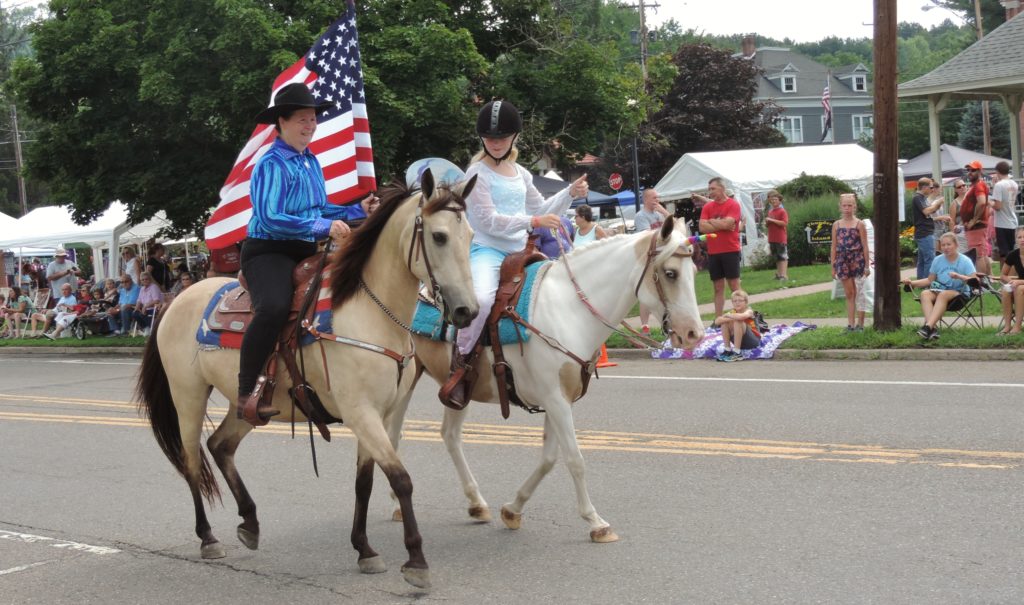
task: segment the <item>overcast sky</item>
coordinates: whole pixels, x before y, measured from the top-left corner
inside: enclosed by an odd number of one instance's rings
[[[656,2],[662,5],[657,9],[648,9],[647,15],[650,23],[656,25],[673,17],[686,30],[691,28],[711,34],[753,33],[778,39],[789,38],[797,42],[816,41],[832,35],[844,38],[873,37],[874,2],[869,0],[645,0],[645,4]],[[921,6],[930,4],[929,0],[897,0],[897,21],[917,22],[928,28],[948,19],[958,22],[956,14],[941,8],[924,11]],[[808,10],[808,6],[819,7],[815,10]]]

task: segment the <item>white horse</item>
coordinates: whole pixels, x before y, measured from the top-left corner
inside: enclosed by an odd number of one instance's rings
[[[535,298],[529,322],[555,343],[582,360],[593,360],[615,325],[622,321],[638,300],[663,318],[663,326],[676,346],[692,350],[704,335],[694,289],[695,266],[692,260],[692,248],[684,233],[676,230],[671,216],[659,230],[607,238],[572,251],[551,265],[534,286]],[[581,364],[534,333],[519,354],[519,345],[506,345],[504,355],[513,372],[516,392],[525,403],[544,409],[545,418],[542,457],[539,465],[519,489],[514,500],[501,506],[501,518],[509,529],[520,528],[523,508],[539,484],[555,463],[560,448],[575,485],[579,515],[589,524],[590,536],[594,542],[611,542],[619,539],[608,523],[599,516],[589,497],[584,474],[584,460],[575,436],[571,405],[584,392]],[[479,521],[490,521],[492,515],[464,456],[462,434],[465,412],[445,407],[441,432],[469,502],[469,516]],[[451,345],[415,336],[416,358],[422,369],[441,384],[448,378]],[[477,361],[478,378],[471,396],[475,402],[499,403],[496,381],[491,370],[492,357],[489,348]],[[397,448],[404,413],[394,414],[390,433]],[[573,275],[590,306],[578,295]],[[393,518],[402,519],[402,511],[394,510]]]
[[[404,533],[409,559],[401,569],[406,580],[417,587],[429,586],[429,574],[411,501],[412,483],[385,430],[397,409],[403,413],[416,373],[405,366],[412,358],[411,335],[404,326],[412,321],[419,282],[432,284],[445,301],[452,323],[467,326],[479,309],[472,289],[468,255],[471,230],[464,216],[465,198],[476,182],[472,180],[452,190],[434,187],[429,171],[422,180],[422,193],[411,193],[403,188],[385,189],[379,209],[354,231],[331,266],[333,333],[369,346],[348,346],[326,339],[322,363],[318,344],[310,345],[305,352],[307,379],[315,388],[328,412],[343,421],[359,441],[355,482],[356,504],[351,537],[362,573],[380,573],[386,568],[366,538],[366,516],[376,462],[385,474],[405,516]],[[255,503],[244,486],[234,462],[235,450],[253,426],[235,416],[239,351],[202,349],[194,336],[212,296],[230,280],[209,278],[184,291],[158,319],[145,350],[137,390],[141,410],[149,419],[161,449],[190,486],[203,559],[225,557],[225,550],[214,536],[205,514],[203,496],[212,504],[220,489],[199,443],[212,387],[224,394],[230,403],[226,415],[206,444],[232,492],[243,520],[236,533],[247,548],[258,548],[259,528]],[[279,363],[274,406],[283,411],[291,407],[288,391],[292,381]],[[277,420],[292,416],[284,412]]]

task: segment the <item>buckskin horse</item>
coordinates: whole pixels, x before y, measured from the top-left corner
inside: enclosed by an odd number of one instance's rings
[[[639,301],[663,318],[663,325],[674,346],[692,350],[704,335],[694,289],[695,266],[692,259],[693,249],[683,225],[669,218],[661,229],[603,239],[567,253],[538,274],[529,322],[543,335],[534,334],[520,349],[518,344],[506,345],[505,362],[511,367],[516,392],[526,405],[544,410],[545,416],[541,462],[516,493],[515,499],[501,507],[501,517],[508,529],[520,528],[524,506],[554,464],[561,449],[576,489],[578,513],[588,523],[592,542],[612,542],[619,539],[608,522],[602,519],[591,502],[584,475],[584,460],[576,440],[571,403],[583,395],[590,368],[588,364],[616,326]],[[463,453],[462,430],[466,412],[445,407],[441,434],[459,475],[472,518],[482,522],[491,521],[491,514]],[[450,366],[450,344],[416,335],[417,380],[424,371],[441,384],[447,379]],[[477,381],[472,392],[472,401],[495,403],[499,401],[489,349],[477,360]],[[405,409],[394,415],[390,433],[397,448]],[[392,515],[396,520],[403,519],[404,509],[396,509]]]
[[[380,208],[353,232],[329,266],[333,335],[370,346],[346,346],[324,333],[323,352],[305,345],[306,378],[319,394],[328,413],[343,420],[358,441],[355,486],[356,504],[351,537],[361,573],[380,573],[386,567],[366,538],[366,519],[375,463],[381,468],[399,502],[404,520],[404,537],[409,559],[401,568],[406,581],[417,587],[429,587],[429,573],[411,500],[412,482],[385,430],[396,410],[402,409],[415,380],[412,368],[403,372],[412,355],[411,335],[406,327],[412,320],[419,283],[430,284],[445,302],[451,322],[466,326],[479,310],[471,285],[468,255],[471,230],[465,218],[465,201],[476,180],[450,187],[436,187],[427,173],[417,194],[397,185],[384,189]],[[200,441],[209,395],[214,387],[230,401],[227,413],[206,444],[235,498],[242,521],[236,532],[241,542],[250,549],[258,548],[259,528],[255,504],[240,477],[233,458],[240,442],[253,428],[235,415],[239,353],[234,350],[203,350],[194,336],[213,294],[231,280],[213,278],[202,281],[181,293],[158,319],[146,347],[137,386],[140,411],[147,416],[162,451],[188,483],[195,509],[196,527],[203,559],[225,557],[225,550],[213,534],[203,504],[204,497],[211,504],[221,493]],[[273,402],[279,410],[288,410],[290,379],[280,363]]]

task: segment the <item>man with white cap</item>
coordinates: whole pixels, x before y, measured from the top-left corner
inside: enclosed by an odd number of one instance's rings
[[[51,294],[60,293],[62,285],[66,284],[70,285],[73,291],[77,291],[78,283],[78,277],[81,273],[77,265],[73,262],[67,260],[67,254],[66,250],[62,248],[58,248],[55,252],[55,260],[49,263],[46,270],[46,279],[50,282]]]

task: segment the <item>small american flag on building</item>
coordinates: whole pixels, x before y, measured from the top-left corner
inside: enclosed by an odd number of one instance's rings
[[[317,130],[309,148],[317,157],[323,169],[329,203],[342,204],[359,199],[376,189],[376,185],[356,26],[354,0],[349,0],[345,14],[327,29],[305,56],[279,75],[274,81],[271,99],[278,90],[287,84],[302,82],[308,86],[317,100],[332,102],[335,106],[319,115]],[[220,201],[207,223],[205,236],[209,249],[226,248],[244,239],[251,214],[250,177],[257,160],[270,148],[276,136],[274,125],[258,125],[239,154],[220,192]]]
[[[824,111],[824,122],[822,132],[821,142],[825,141],[832,127],[832,110],[830,100],[830,81],[831,77],[829,73],[826,78],[826,82],[823,91],[821,101]]]

